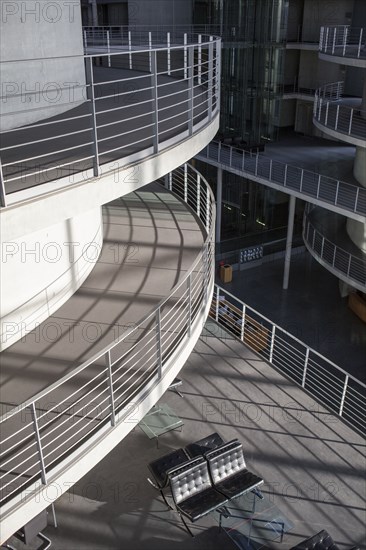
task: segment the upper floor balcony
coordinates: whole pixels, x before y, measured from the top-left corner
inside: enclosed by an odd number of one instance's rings
[[[59,191],[89,185],[85,200],[95,194],[95,203],[103,204],[159,177],[188,160],[213,138],[218,128],[220,81],[220,39],[213,36],[179,33],[163,40],[160,33],[134,33],[129,31],[126,39],[122,36],[109,47],[96,38],[92,44],[86,34],[86,51],[85,55],[54,58],[47,61],[81,67],[79,82],[47,83],[29,90],[28,85],[3,85],[1,125],[2,132],[1,157],[1,205],[5,206]],[[1,62],[2,74],[21,73],[23,60],[15,60]],[[139,181],[133,184],[127,171],[133,165],[140,174]],[[31,62],[40,65],[46,61],[42,58]]]
[[[321,27],[319,47],[319,58],[341,64],[366,68],[366,34],[364,28],[354,28],[347,25],[340,25],[338,26],[325,26]]]
[[[313,121],[314,125],[324,132],[343,141],[362,147],[366,147],[366,112],[360,109],[361,102],[361,98],[343,98],[344,82],[335,82],[318,89],[315,94],[315,99],[313,115]]]

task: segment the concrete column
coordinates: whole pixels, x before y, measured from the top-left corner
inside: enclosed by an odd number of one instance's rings
[[[222,206],[222,174],[223,172],[221,168],[217,168],[217,179],[216,202],[216,228],[215,237],[216,243],[219,243],[221,239],[221,228]]]
[[[296,200],[295,196],[290,195],[289,201],[288,222],[286,244],[285,261],[284,266],[283,289],[288,290],[290,268],[292,248],[294,221],[295,212]]]

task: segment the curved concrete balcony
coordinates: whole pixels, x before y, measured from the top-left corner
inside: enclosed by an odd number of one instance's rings
[[[220,70],[220,39],[212,36],[185,34],[177,36],[167,45],[162,43],[158,35],[152,38],[146,32],[147,39],[133,35],[126,45],[122,42],[108,51],[101,45],[94,48],[94,54],[84,54],[85,83],[54,84],[50,89],[9,91],[3,102],[16,101],[17,108],[16,115],[27,122],[36,116],[40,98],[44,101],[38,122],[13,128],[10,122],[14,113],[4,112],[1,118],[2,135],[1,162],[2,166],[1,195],[2,205],[9,205],[62,190],[65,199],[65,191],[88,187],[84,197],[73,197],[72,203],[85,203],[85,209],[94,207],[87,199],[94,194],[94,206],[103,204],[152,181],[185,162],[210,141],[218,129]],[[66,112],[47,118],[47,108],[54,109],[55,102],[64,103]],[[17,61],[4,62],[9,71],[17,71]],[[48,107],[43,105],[48,98]]]
[[[284,85],[283,94],[283,99],[297,99],[305,101],[309,101],[313,102],[316,89],[312,88],[305,87],[292,84],[287,84],[289,85]]]
[[[319,58],[325,60],[346,65],[366,68],[366,33],[364,28],[353,28],[346,25],[341,26],[327,26],[321,27],[319,47]]]
[[[318,89],[315,94],[315,99],[313,115],[313,123],[317,128],[331,136],[360,147],[366,147],[366,112],[359,109],[361,103],[361,99],[342,98],[343,86],[343,82],[336,82]]]
[[[366,291],[366,255],[351,241],[346,232],[345,219],[335,214],[315,208],[312,210],[307,209],[304,215],[303,232],[303,238],[306,246],[311,255],[324,267],[340,279],[352,286],[364,292]]]
[[[197,155],[198,159],[233,173],[286,193],[291,194],[299,198],[360,221],[364,221],[366,214],[366,189],[360,186],[340,181],[328,176],[275,160],[263,154],[252,154],[220,142],[212,142]]]
[[[65,491],[95,465],[129,433],[159,399],[180,371],[199,337],[211,303],[214,280],[214,264],[213,231],[215,220],[215,204],[213,195],[205,179],[192,167],[184,165],[159,182],[107,205],[104,210],[104,244],[98,261],[90,276],[70,300],[40,326],[2,354],[2,395],[7,401],[2,403],[3,414],[0,420],[2,437],[1,466],[1,487],[2,541],[6,539],[50,503],[52,488],[56,484]]]

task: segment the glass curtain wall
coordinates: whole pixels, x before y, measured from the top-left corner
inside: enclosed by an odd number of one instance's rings
[[[221,137],[230,138],[253,145],[276,139],[280,97],[282,89],[288,0],[194,0],[194,23],[202,25],[212,25],[216,31],[220,33],[223,39],[222,66]]]

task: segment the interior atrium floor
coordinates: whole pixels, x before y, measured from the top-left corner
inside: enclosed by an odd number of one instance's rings
[[[195,538],[189,536],[176,513],[168,509],[155,489],[148,482],[147,464],[156,458],[217,431],[227,441],[237,438],[242,442],[248,469],[264,478],[263,494],[293,526],[284,536],[283,541],[266,543],[254,539],[254,548],[285,550],[323,529],[327,529],[341,550],[357,545],[363,550],[365,546],[364,512],[365,486],[364,480],[365,442],[361,437],[321,407],[306,394],[265,363],[247,347],[223,331],[214,322],[208,322],[202,335],[181,373],[183,398],[168,390],[162,398],[185,423],[180,431],[171,431],[159,437],[158,446],[137,426],[111,453],[55,503],[58,527],[53,527],[50,513],[48,528],[43,532],[52,539],[52,548],[60,550],[170,550],[177,548],[184,550],[234,550],[235,545],[225,532],[219,532],[216,514],[211,514],[192,525]],[[20,550],[20,542],[13,545]]]

